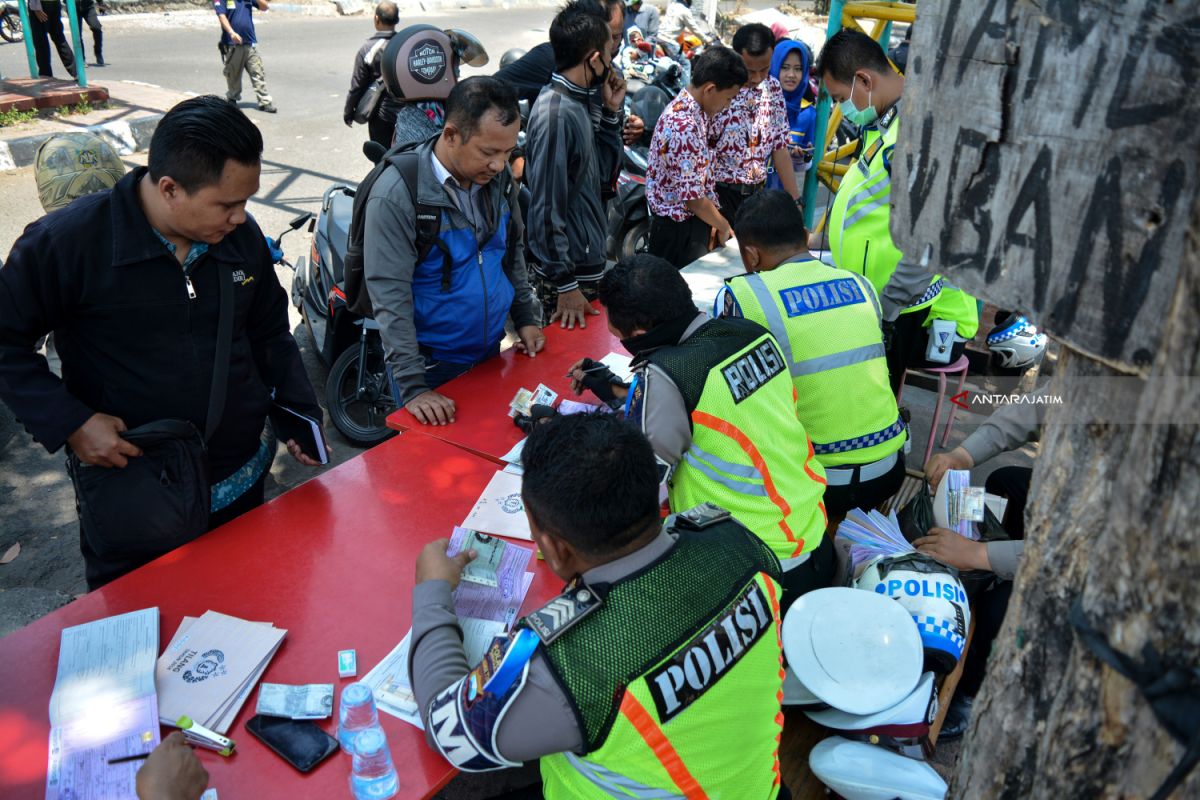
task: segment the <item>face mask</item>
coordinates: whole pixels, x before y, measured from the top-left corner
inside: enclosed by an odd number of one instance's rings
[[[853,100],[853,91],[856,84],[856,75],[852,82],[850,95],[839,106],[843,116],[851,124],[861,127],[868,125],[875,121],[879,116],[872,103],[872,93],[868,92],[868,106],[864,109],[858,109]]]
[[[597,88],[602,86],[608,79],[611,70],[610,66],[606,65],[605,64],[603,72],[594,75],[590,81],[589,88]],[[600,59],[603,59],[602,54]]]

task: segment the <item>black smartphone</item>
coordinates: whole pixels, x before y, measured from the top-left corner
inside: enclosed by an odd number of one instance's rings
[[[339,748],[339,742],[311,721],[280,718],[258,714],[246,722],[246,729],[291,765],[301,772],[307,772]]]

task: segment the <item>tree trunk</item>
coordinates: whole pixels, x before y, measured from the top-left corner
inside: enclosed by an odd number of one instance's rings
[[[1185,752],[1160,724],[1138,687],[1094,656],[1067,619],[1075,603],[1118,651],[1140,660],[1148,644],[1171,666],[1193,669],[1200,663],[1200,604],[1193,586],[1200,569],[1200,538],[1196,533],[1200,480],[1200,253],[1197,154],[1200,150],[1200,14],[1195,3],[1160,0],[993,0],[971,3],[922,1],[914,31],[901,134],[894,159],[892,236],[910,259],[928,252],[935,267],[956,285],[1001,307],[1021,309],[1061,343],[1064,352],[1050,388],[1064,403],[1049,407],[1027,515],[1028,540],[1013,596],[951,788],[952,797],[1148,798]],[[1200,769],[1173,796],[1200,797]],[[1123,382],[1131,390],[1124,408],[1106,388]]]

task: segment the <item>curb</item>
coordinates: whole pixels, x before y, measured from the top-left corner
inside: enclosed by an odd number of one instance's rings
[[[152,136],[163,113],[158,113],[127,120],[119,120],[88,127],[82,130],[98,135],[110,144],[120,156],[147,150]],[[0,170],[10,170],[22,168],[34,164],[38,147],[56,133],[44,133],[6,140],[0,140]]]

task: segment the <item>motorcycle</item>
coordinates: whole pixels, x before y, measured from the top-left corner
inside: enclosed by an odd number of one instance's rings
[[[348,243],[355,188],[344,184],[334,184],[324,192],[319,213],[310,227],[313,239],[307,263],[303,257],[298,260],[292,286],[292,302],[300,312],[320,359],[330,368],[325,387],[327,409],[333,423],[346,439],[359,446],[370,447],[390,437],[393,433],[386,425],[386,417],[396,409],[384,364],[384,353],[378,322],[354,313],[348,308],[344,291],[344,256]],[[368,141],[363,148],[365,155],[376,163],[383,154],[383,147]]]
[[[24,34],[18,8],[15,4],[4,2],[0,5],[0,38],[8,42],[19,42],[23,40]]]
[[[680,66],[669,59],[659,59],[661,64],[652,82],[638,86],[631,80],[627,96],[628,110],[642,118],[645,124],[645,133],[638,143],[624,146],[622,169],[618,177],[616,196],[609,202],[606,243],[607,258],[619,261],[648,250],[650,222],[646,194],[647,153],[654,127],[665,108],[682,88]]]

